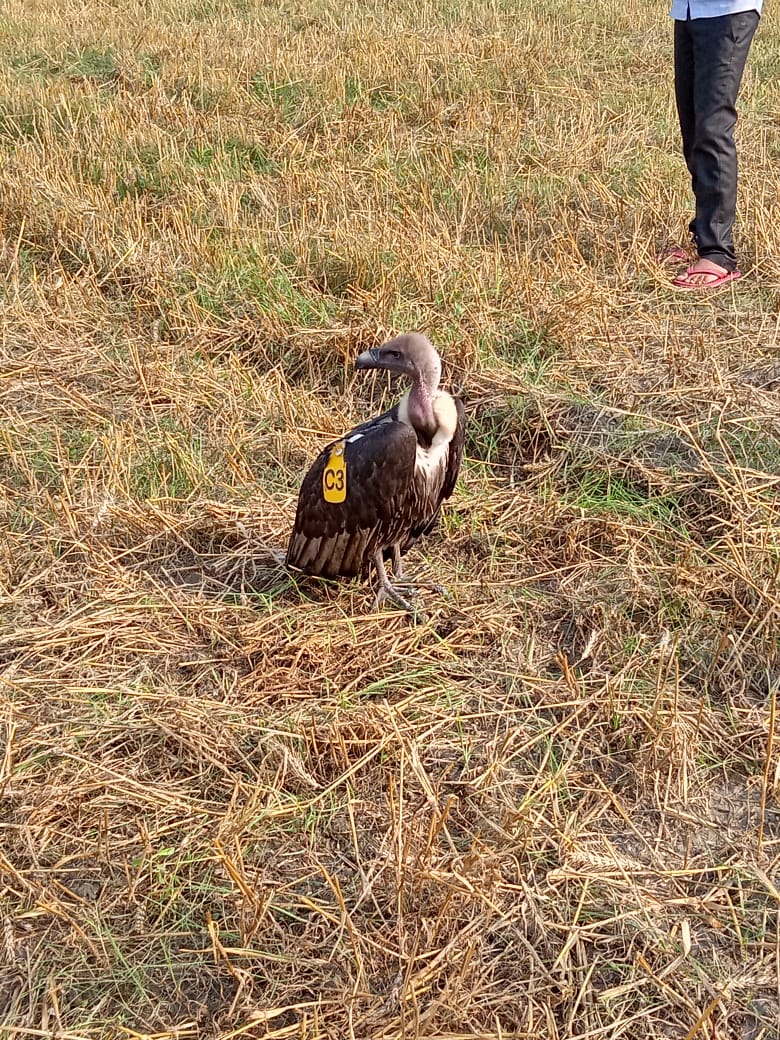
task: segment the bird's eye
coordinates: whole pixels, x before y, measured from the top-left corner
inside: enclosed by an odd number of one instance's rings
[[[389,352],[391,357],[396,360],[401,358],[401,354],[398,350],[393,350]]]

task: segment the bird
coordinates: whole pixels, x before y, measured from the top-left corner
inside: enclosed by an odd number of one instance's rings
[[[440,389],[441,358],[426,334],[410,331],[358,355],[354,363],[357,370],[385,370],[408,378],[412,385],[394,406],[325,446],[303,478],[285,560],[287,567],[324,578],[368,578],[373,567],[378,581],[377,605],[386,599],[411,613],[415,611],[398,586],[405,579],[401,558],[419,538],[434,529],[444,501],[452,495],[461,465],[465,435],[465,408],[462,400]],[[389,580],[384,561],[391,561],[395,585]],[[417,591],[407,582],[402,586],[408,597]]]

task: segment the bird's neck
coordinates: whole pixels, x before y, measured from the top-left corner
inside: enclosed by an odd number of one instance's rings
[[[433,399],[437,389],[421,379],[416,379],[409,392],[407,400],[408,414],[409,421],[416,431],[423,434],[427,439],[431,439],[435,434],[437,427],[437,423],[433,407]]]

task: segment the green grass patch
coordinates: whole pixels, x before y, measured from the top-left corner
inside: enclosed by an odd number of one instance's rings
[[[117,74],[117,61],[113,50],[102,50],[91,46],[80,50],[70,49],[58,57],[43,52],[35,52],[25,55],[17,55],[11,58],[10,66],[19,77],[26,78],[40,77],[45,78],[87,79],[103,84],[113,81]]]
[[[639,487],[631,481],[606,471],[571,468],[566,472],[566,483],[562,492],[562,501],[566,505],[592,515],[607,514],[615,517],[668,527],[678,527],[678,510],[676,500],[671,496],[654,494]]]

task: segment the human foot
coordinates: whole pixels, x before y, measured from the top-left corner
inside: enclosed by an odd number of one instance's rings
[[[738,270],[730,271],[715,263],[705,258],[700,258],[686,270],[673,279],[672,284],[675,288],[685,290],[710,290],[720,288],[742,276]]]

